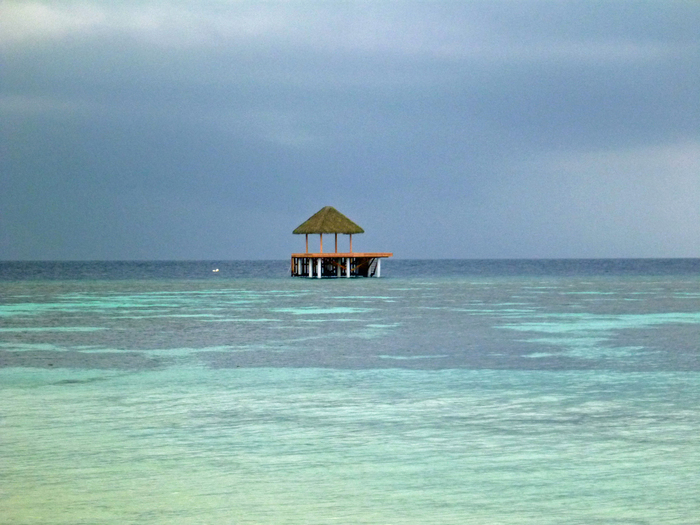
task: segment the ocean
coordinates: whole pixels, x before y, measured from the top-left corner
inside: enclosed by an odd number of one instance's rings
[[[3,525],[146,524],[699,524],[700,517],[700,259],[665,260],[435,261],[386,260],[380,279],[325,279],[289,278],[289,261],[129,262],[0,262],[0,521]]]

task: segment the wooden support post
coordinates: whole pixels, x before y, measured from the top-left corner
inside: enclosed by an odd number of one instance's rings
[[[323,235],[321,232],[320,237],[320,253],[323,253]]]
[[[306,239],[306,249],[305,253],[309,253],[308,246],[308,234],[305,235]]]
[[[352,253],[352,234],[349,234],[349,253]]]
[[[338,235],[339,234],[335,233],[335,252],[333,253],[338,253]]]

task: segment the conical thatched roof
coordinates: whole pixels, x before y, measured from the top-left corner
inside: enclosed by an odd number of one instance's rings
[[[299,226],[292,232],[295,234],[312,234],[331,233],[352,234],[365,233],[362,228],[332,207],[326,206],[319,211]]]

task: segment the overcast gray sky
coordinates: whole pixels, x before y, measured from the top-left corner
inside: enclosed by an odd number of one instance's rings
[[[284,259],[304,245],[291,231],[323,206],[333,205],[367,231],[352,240],[355,250],[393,251],[399,258],[584,257],[700,257],[700,1],[464,1],[268,2],[216,0],[0,1],[0,259]]]

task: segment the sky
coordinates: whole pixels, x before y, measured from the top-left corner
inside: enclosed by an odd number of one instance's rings
[[[390,251],[398,258],[537,258],[700,257],[700,1],[594,1],[256,1],[210,0],[0,1],[0,260],[206,260],[285,259],[304,248],[304,239],[291,231],[325,205],[333,206],[364,228],[365,234],[352,236],[355,251]]]

